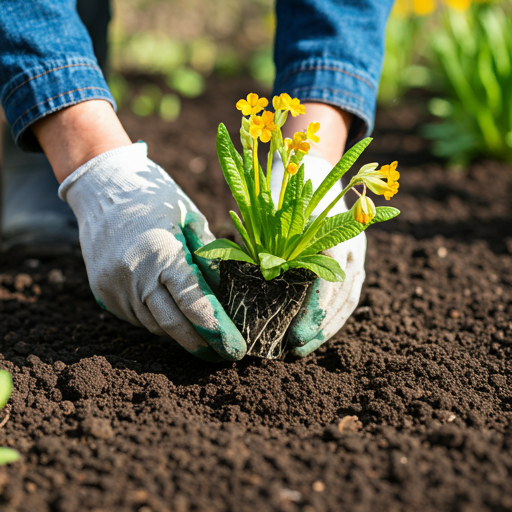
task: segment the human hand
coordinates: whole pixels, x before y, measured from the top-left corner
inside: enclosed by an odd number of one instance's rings
[[[362,233],[355,237],[323,252],[337,261],[345,272],[346,278],[344,282],[329,282],[319,278],[315,280],[301,309],[290,326],[288,333],[288,345],[292,348],[291,353],[298,357],[305,357],[329,339],[341,328],[357,306],[365,276],[364,266],[366,250],[366,235]],[[332,169],[332,165],[317,152],[311,151],[303,159],[306,180],[311,179],[313,184],[313,190],[316,190],[323,180]],[[272,169],[271,182],[271,189],[274,201],[279,192],[284,170],[281,159],[276,155]],[[313,212],[318,214],[326,208],[342,190],[341,182],[328,192]],[[331,211],[330,216],[348,211],[343,198]]]
[[[157,165],[147,158],[147,147],[143,142],[105,152],[90,160],[65,179],[59,189],[59,196],[71,206],[78,220],[81,246],[91,288],[96,300],[114,315],[137,326],[144,326],[154,334],[171,336],[189,352],[203,359],[217,361],[224,359],[239,360],[246,354],[246,343],[212,292],[211,286],[215,287],[218,279],[214,268],[203,262],[201,271],[194,261],[191,253],[214,238],[203,215],[172,179]]]

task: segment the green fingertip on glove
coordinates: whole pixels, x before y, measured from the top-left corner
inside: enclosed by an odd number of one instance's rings
[[[302,358],[307,356],[317,349],[328,340],[324,337],[323,330],[318,332],[316,336],[312,340],[308,341],[305,345],[296,347],[291,350],[291,354],[297,357]]]
[[[313,284],[309,297],[297,317],[292,324],[288,337],[289,343],[295,347],[302,347],[306,345],[318,335],[321,328],[322,322],[328,313],[319,305],[319,287],[321,283],[320,279],[316,279]]]
[[[214,292],[218,290],[220,276],[219,271],[218,263],[208,259],[194,256],[195,251],[205,245],[198,234],[202,231],[196,228],[201,221],[200,215],[195,212],[186,212],[184,227],[182,225],[182,231],[185,237],[187,246],[192,255],[193,261],[199,268],[203,276],[210,287]]]
[[[247,349],[246,342],[213,293],[199,268],[194,262],[188,247],[185,235],[176,234],[175,238],[182,243],[185,249],[185,254],[186,260],[197,279],[199,287],[213,309],[214,316],[217,321],[217,330],[209,329],[192,323],[195,329],[208,344],[221,356],[225,359],[232,361],[236,361],[241,359],[245,356]]]

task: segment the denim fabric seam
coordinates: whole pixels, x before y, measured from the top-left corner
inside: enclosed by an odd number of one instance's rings
[[[359,115],[363,119],[367,119],[367,114],[352,104],[348,102],[343,102],[350,108],[352,113]],[[344,90],[341,95],[344,96],[350,96],[356,99],[360,104],[364,105],[365,101],[363,97],[354,94],[350,92]],[[314,100],[318,101],[320,98],[314,95],[308,96],[307,94],[303,95],[301,93],[301,101],[304,102],[310,100]],[[318,90],[318,88],[312,87],[294,87],[292,91],[311,91]],[[322,92],[326,92],[335,93],[335,95],[339,95],[341,91],[338,89],[330,89],[322,88]]]
[[[81,63],[77,63],[75,64],[71,64],[55,67],[51,69],[37,75],[31,77],[26,80],[12,89],[9,93],[3,100],[5,102],[20,88],[30,82],[30,81],[45,75],[52,72],[67,68],[80,66],[87,67],[94,69],[99,68],[93,64]]]
[[[297,66],[293,66],[287,70],[283,71],[278,78],[281,83],[285,81],[292,76],[300,73],[306,71],[311,71],[322,70],[335,72],[339,72],[356,79],[359,80],[369,86],[372,90],[376,90],[376,86],[369,80],[352,72],[347,71],[340,66],[330,65],[325,64],[317,65],[306,63],[301,63]]]
[[[57,98],[66,94],[70,94],[76,92],[84,90],[96,89],[107,92],[107,96],[110,98],[111,94],[110,91],[104,88],[93,86],[88,87],[84,87],[71,90],[61,93],[53,97],[47,99],[32,106],[23,113],[16,119],[12,125],[12,130],[21,119],[32,110],[37,107],[43,104],[56,99]],[[76,102],[68,102],[63,105],[59,105],[59,107],[55,109],[52,109],[44,114],[47,115],[57,110],[62,109],[65,105],[78,103]]]

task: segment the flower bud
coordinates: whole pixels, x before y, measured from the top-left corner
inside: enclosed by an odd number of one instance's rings
[[[366,224],[371,221],[374,217],[376,213],[376,209],[374,204],[372,200],[368,197],[362,194],[356,202],[353,208],[354,219],[358,222],[362,224]]]

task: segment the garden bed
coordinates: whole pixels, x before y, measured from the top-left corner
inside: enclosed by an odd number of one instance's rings
[[[415,109],[405,108],[379,115],[378,128],[364,161],[388,163],[396,157],[401,163],[400,193],[389,203],[403,211],[397,219],[368,229],[367,278],[358,309],[335,338],[304,360],[271,361],[255,359],[215,365],[196,360],[174,343],[120,321],[98,307],[88,287],[84,265],[79,256],[47,260],[0,260],[0,366],[12,372],[14,383],[9,420],[0,430],[0,445],[15,447],[23,454],[23,462],[0,468],[0,511],[119,512],[255,511],[316,512],[349,510],[353,512],[434,511],[512,511],[512,167],[491,162],[475,163],[466,174],[452,174],[428,159],[423,144],[412,133]],[[151,157],[168,170],[210,220],[217,237],[233,234],[227,211],[234,204],[217,162],[214,141],[218,121],[223,120],[234,134],[240,117],[233,104],[255,87],[246,80],[210,83],[205,97],[184,103],[182,117],[172,125],[155,118],[139,119],[126,112],[120,115],[132,138],[147,140]]]

